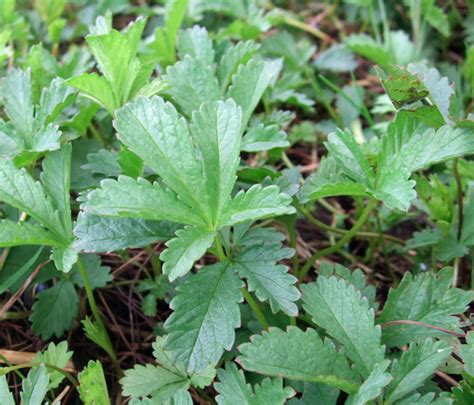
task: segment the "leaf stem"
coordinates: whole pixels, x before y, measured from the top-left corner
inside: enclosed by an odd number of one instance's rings
[[[220,261],[225,261],[227,258],[227,256],[224,250],[220,233],[218,232],[217,231],[214,242],[216,250],[216,254]]]
[[[458,163],[459,159],[455,157],[453,164],[453,175],[455,179],[457,190],[458,215],[458,223],[457,236],[458,242],[461,238],[462,231],[464,219],[463,194],[462,180],[458,168]]]
[[[263,328],[263,329],[268,330],[269,326],[269,324],[265,317],[265,316],[263,312],[258,304],[253,297],[245,288],[241,288],[240,290],[245,300],[248,304],[252,310],[259,321]]]
[[[117,357],[115,353],[108,333],[102,320],[102,318],[97,306],[90,283],[88,276],[83,263],[79,255],[77,262],[77,266],[85,288],[86,294],[91,311],[96,321],[104,336],[107,340],[109,344],[110,348],[110,353],[108,353],[111,357],[114,363],[118,364]]]
[[[349,241],[355,236],[360,229],[365,223],[371,211],[375,208],[377,204],[376,200],[371,199],[364,209],[360,216],[352,228],[341,238],[333,245],[327,248],[318,251],[310,257],[306,263],[301,270],[298,278],[300,283],[303,280],[308,272],[313,266],[317,260],[324,256],[329,255],[335,252],[345,245]]]

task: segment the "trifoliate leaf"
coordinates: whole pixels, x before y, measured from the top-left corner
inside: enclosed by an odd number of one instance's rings
[[[381,327],[374,324],[374,310],[370,308],[367,299],[361,297],[360,292],[343,280],[333,277],[319,276],[316,283],[312,283],[302,286],[304,307],[307,312],[312,316],[314,322],[343,345],[347,355],[355,364],[357,369],[366,379],[372,371],[374,366],[384,360],[384,348],[381,344]]]
[[[238,403],[247,405],[284,404],[286,400],[294,395],[294,391],[289,387],[284,388],[281,379],[264,379],[261,384],[257,384],[253,389],[246,381],[243,372],[236,367],[235,364],[227,363],[224,369],[218,369],[218,375],[219,381],[213,385],[219,394],[216,398],[218,405],[230,405]]]
[[[212,68],[201,59],[194,59],[188,54],[183,60],[168,68],[166,72],[166,80],[169,86],[168,92],[184,114],[191,118],[193,112],[199,109],[200,105],[206,101],[210,103],[219,100],[219,85]]]
[[[61,337],[65,331],[70,328],[78,310],[79,299],[73,284],[67,280],[61,280],[52,287],[37,294],[37,299],[32,308],[32,313],[29,318],[32,323],[32,328],[34,332],[38,334],[44,339],[48,339],[52,336]]]
[[[452,315],[463,314],[473,297],[472,292],[459,289],[452,287],[453,270],[448,267],[435,274],[428,272],[415,276],[407,272],[398,286],[390,290],[384,308],[377,322],[381,325],[395,321],[415,321],[461,333],[459,326],[459,319]],[[404,345],[410,342],[424,339],[428,337],[439,337],[446,336],[446,333],[422,325],[404,324],[384,325],[382,337],[384,343],[391,347]]]
[[[388,387],[386,401],[391,403],[402,398],[420,386],[425,380],[429,378],[451,353],[451,346],[443,341],[435,341],[428,339],[418,344],[412,343],[407,351],[402,354],[400,360],[395,360],[391,370],[393,380]]]
[[[177,49],[180,59],[184,59],[186,55],[188,55],[195,59],[201,60],[206,66],[214,66],[214,51],[212,41],[209,37],[207,30],[203,27],[195,26],[189,29],[180,31],[178,35],[178,42]]]
[[[279,72],[274,64],[270,62],[257,61],[256,59],[252,59],[245,65],[241,65],[238,69],[232,80],[232,85],[229,89],[228,93],[229,97],[233,98],[242,109],[242,131],[245,129],[253,112],[258,104],[264,92],[270,83],[275,79]]]
[[[294,250],[287,248],[282,248],[281,243],[284,237],[272,228],[264,228],[261,234],[258,229],[259,236],[255,239],[248,235],[249,240],[243,244],[244,248],[232,261],[232,267],[242,278],[246,279],[249,291],[254,291],[258,299],[262,301],[268,300],[274,313],[281,310],[290,316],[296,316],[298,312],[298,308],[295,303],[301,295],[295,285],[297,279],[288,273],[288,267],[283,265],[278,265],[277,262],[290,257],[294,254]],[[249,234],[256,232],[250,231]]]
[[[368,377],[360,387],[358,391],[355,395],[349,397],[347,401],[347,405],[364,405],[370,401],[380,396],[385,386],[386,386],[393,380],[389,373],[385,372],[390,364],[390,360],[383,360],[380,364],[376,364]]]
[[[30,369],[27,376],[22,383],[22,392],[20,393],[21,403],[25,405],[37,405],[42,403],[47,393],[49,381],[49,375],[44,365],[40,365],[39,367]]]
[[[188,372],[199,372],[205,369],[209,364],[214,365],[218,362],[224,350],[231,350],[235,339],[234,329],[240,325],[240,310],[238,304],[243,299],[239,290],[243,284],[238,278],[227,263],[222,262],[200,269],[196,275],[192,275],[187,282],[178,287],[178,293],[171,302],[172,314],[166,321],[165,326],[169,333],[166,339],[165,347],[170,352],[174,362],[183,364]]]
[[[290,206],[291,202],[291,197],[285,194],[281,193],[278,186],[269,186],[264,188],[260,185],[255,185],[245,192],[241,191],[235,196],[225,209],[223,225],[231,225],[251,220],[263,219],[271,216],[288,215],[294,213],[295,209]]]
[[[65,368],[68,362],[71,358],[73,353],[72,351],[68,351],[68,345],[66,341],[63,341],[56,345],[54,342],[49,344],[47,348],[36,356],[33,363],[44,363],[55,366],[61,369]],[[50,380],[48,388],[53,389],[57,388],[64,379],[65,378],[64,374],[52,369],[47,369],[50,376]]]
[[[266,375],[282,377],[292,380],[324,383],[341,389],[349,393],[353,393],[357,391],[359,385],[357,377],[351,369],[343,353],[337,351],[332,342],[328,340],[323,341],[314,330],[308,329],[304,332],[295,327],[289,327],[286,332],[276,328],[272,328],[260,336],[253,336],[250,343],[246,343],[240,346],[239,351],[243,354],[238,359],[239,363],[247,370]]]
[[[79,385],[78,389],[81,399],[85,405],[106,405],[110,403],[105,377],[101,362],[98,360],[94,361],[90,360],[85,368],[79,375]]]
[[[181,277],[190,271],[195,261],[199,259],[207,250],[212,244],[215,236],[215,232],[196,227],[187,227],[176,232],[176,238],[172,239],[166,243],[167,249],[160,254],[160,258],[164,263],[163,271],[169,278],[173,282],[176,278]]]
[[[156,242],[171,239],[178,228],[176,224],[164,221],[151,221],[134,218],[111,218],[93,215],[83,212],[79,214],[74,231],[74,233],[77,239],[74,243],[74,248],[79,251],[90,252],[109,252],[129,248],[143,247]]]

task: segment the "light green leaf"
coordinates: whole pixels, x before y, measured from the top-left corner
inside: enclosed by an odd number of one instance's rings
[[[143,247],[156,242],[171,239],[178,228],[176,224],[170,222],[160,221],[151,221],[134,218],[113,218],[97,216],[82,212],[79,215],[74,230],[74,234],[77,239],[74,243],[74,248],[79,251],[90,252],[109,252],[129,248]]]
[[[44,365],[40,365],[39,367],[30,369],[27,376],[22,383],[22,391],[20,395],[22,405],[37,405],[41,404],[47,393],[48,386],[49,382],[49,376]]]
[[[392,57],[390,53],[386,50],[384,46],[378,43],[372,38],[365,34],[353,34],[346,38],[345,43],[352,51],[384,67],[388,66],[392,61]]]
[[[215,236],[215,232],[196,227],[187,227],[183,229],[176,231],[176,238],[172,239],[166,243],[167,249],[162,252],[160,259],[164,262],[163,273],[169,276],[170,281],[174,281],[177,277],[182,277],[190,271],[195,261],[202,257],[207,250],[212,244]]]
[[[297,279],[288,273],[288,267],[283,265],[276,264],[278,261],[289,258],[294,254],[293,249],[286,248],[282,248],[281,242],[285,237],[278,233],[272,228],[265,228],[260,230],[250,231],[247,236],[247,242],[243,242],[244,249],[237,254],[232,262],[232,267],[241,277],[246,279],[249,291],[255,291],[257,298],[261,301],[269,301],[273,312],[275,313],[281,310],[290,316],[296,316],[298,313],[298,308],[295,302],[300,298],[300,294],[298,290],[295,286]],[[258,237],[253,238],[253,234],[258,234]]]
[[[465,369],[470,375],[474,376],[474,332],[471,331],[466,334],[466,344],[462,345],[459,350],[461,358],[462,358],[464,363]]]
[[[203,225],[202,221],[188,206],[181,202],[173,192],[163,187],[157,182],[153,184],[142,178],[136,180],[125,176],[119,176],[118,180],[106,179],[101,182],[101,188],[92,191],[87,195],[87,199],[83,206],[84,211],[94,214],[114,217],[137,218],[159,221],[167,220],[179,223],[194,225]]]
[[[381,327],[374,324],[374,310],[370,308],[367,299],[360,294],[352,285],[348,285],[345,281],[334,276],[330,277],[319,276],[316,283],[307,284],[301,287],[303,294],[303,307],[312,317],[314,322],[343,345],[347,355],[355,364],[357,369],[365,379],[369,376],[375,364],[380,363],[384,358],[385,348],[381,344]]]
[[[442,341],[435,341],[428,339],[418,344],[412,343],[407,351],[403,353],[399,361],[395,360],[391,370],[393,380],[388,388],[386,400],[389,404],[402,398],[417,388],[436,371],[436,370],[449,356],[452,350],[450,345]]]
[[[78,257],[78,253],[73,247],[72,242],[70,245],[58,247],[53,248],[51,258],[54,262],[57,269],[65,273],[69,273],[71,271],[72,267],[77,261]]]
[[[0,247],[9,247],[23,245],[37,245],[56,246],[59,244],[56,236],[43,228],[37,225],[26,222],[21,222],[17,223],[9,220],[0,220]]]
[[[191,276],[186,283],[178,287],[178,293],[171,303],[172,314],[167,320],[164,327],[170,332],[166,339],[166,349],[170,351],[174,362],[183,364],[189,372],[198,372],[204,370],[209,364],[214,365],[218,362],[224,350],[230,350],[234,344],[235,336],[234,329],[240,325],[240,310],[238,304],[243,299],[239,290],[243,284],[234,273],[228,263],[221,262],[201,269],[197,274]]]
[[[55,366],[61,369],[65,368],[68,362],[71,358],[73,353],[72,351],[68,351],[68,345],[66,341],[62,341],[56,345],[54,342],[50,343],[46,349],[38,354],[33,361],[35,363],[44,363]],[[50,378],[48,389],[56,389],[65,378],[64,374],[52,369],[47,369],[49,374]]]
[[[15,405],[13,394],[10,392],[6,377],[6,376],[2,375],[1,377],[0,375],[0,402],[4,405]]]
[[[200,106],[199,111],[193,114],[193,120],[191,127],[194,139],[202,154],[202,163],[205,180],[205,184],[211,219],[214,225],[218,224],[225,206],[227,205],[230,199],[230,194],[237,178],[236,173],[240,162],[241,122],[241,110],[231,98],[225,102],[220,101],[212,104],[206,103]]]
[[[98,322],[86,316],[81,322],[86,337],[96,344],[100,347],[112,357],[114,352],[110,339],[106,332],[103,328],[99,326]]]
[[[279,72],[274,63],[259,61],[253,58],[245,65],[240,65],[232,80],[232,85],[229,89],[228,96],[234,99],[238,105],[242,108],[242,131],[245,129],[253,112],[258,104],[264,92],[271,82],[275,79]]]
[[[224,216],[223,225],[232,225],[251,220],[261,219],[273,216],[286,215],[294,213],[295,209],[290,206],[291,202],[291,197],[285,194],[281,193],[278,186],[269,186],[264,188],[258,184],[253,186],[245,192],[241,191],[233,198],[224,211]]]
[[[41,93],[40,102],[35,112],[35,123],[36,127],[47,125],[55,121],[62,110],[71,104],[74,98],[73,91],[62,78],[54,78],[48,88],[43,89]]]
[[[32,328],[34,332],[38,334],[44,339],[48,339],[52,336],[61,337],[65,331],[70,329],[73,320],[77,314],[79,301],[77,293],[72,283],[67,280],[61,280],[52,287],[37,294],[37,299],[32,308],[32,313],[29,318],[32,323]]]
[[[110,84],[104,76],[100,76],[96,73],[83,73],[82,75],[68,79],[66,83],[71,86],[79,90],[81,95],[90,99],[103,107],[112,115],[118,105],[114,93]]]
[[[0,160],[0,200],[25,212],[51,231],[60,240],[68,240],[69,236],[65,232],[57,211],[55,210],[49,197],[47,197],[40,183],[36,181],[27,173],[25,169],[17,169],[11,160]]]
[[[356,392],[359,386],[358,379],[350,368],[348,363],[343,353],[337,351],[333,343],[328,340],[323,341],[313,329],[308,329],[304,332],[295,327],[288,327],[287,332],[272,327],[261,335],[252,336],[251,343],[246,343],[240,346],[239,351],[243,354],[238,359],[239,363],[247,370],[270,376],[276,376],[298,381],[315,382],[321,382],[341,389],[348,393]]]
[[[342,44],[336,44],[321,52],[317,57],[314,64],[318,69],[323,70],[328,70],[334,72],[351,72],[357,67],[357,63],[355,59],[354,55],[351,51],[346,45]]]
[[[248,152],[255,152],[273,149],[274,148],[284,148],[289,146],[286,133],[280,130],[279,125],[273,125],[265,126],[262,123],[249,129],[242,139],[242,150]]]
[[[64,232],[72,238],[72,226],[70,200],[70,186],[71,160],[72,148],[70,144],[64,144],[60,150],[49,153],[43,161],[43,171],[41,175],[41,179],[45,192],[51,197],[54,208],[58,211]]]
[[[108,393],[107,386],[101,362],[98,360],[94,361],[90,360],[85,368],[79,375],[79,385],[78,389],[81,399],[85,405],[106,405],[110,404],[110,401]]]
[[[178,36],[178,43],[177,48],[180,59],[184,59],[186,55],[188,55],[195,59],[201,60],[206,66],[214,66],[214,51],[212,41],[209,37],[207,30],[203,27],[198,26],[194,26],[191,28],[180,32]]]
[[[251,385],[246,383],[245,377],[242,371],[237,368],[234,363],[227,363],[224,369],[218,369],[218,375],[219,381],[213,385],[219,394],[216,398],[218,405],[232,405],[237,403],[244,405],[262,405],[269,404],[276,405],[285,403],[287,399],[292,397],[295,393],[290,387],[283,387],[282,379],[264,379],[261,384],[258,384],[252,389]]]
[[[120,140],[132,151],[142,158],[146,164],[158,174],[172,190],[176,192],[196,213],[204,218],[208,218],[205,187],[201,164],[197,158],[192,139],[185,121],[170,103],[166,103],[159,97],[155,96],[149,100],[141,97],[117,111],[115,125]],[[187,220],[182,223],[189,223]],[[173,204],[168,206],[173,208]]]
[[[398,287],[390,289],[387,300],[381,314],[378,319],[379,324],[389,323],[393,321],[408,320],[420,322],[461,333],[459,319],[451,315],[463,314],[473,298],[473,292],[452,288],[453,269],[445,268],[435,274],[428,272],[414,276],[408,271],[404,276]],[[404,345],[410,342],[424,339],[428,337],[439,337],[446,336],[445,333],[420,325],[399,324],[387,326],[383,328],[382,340],[390,347]]]
[[[304,383],[304,387],[303,394],[301,398],[291,400],[287,405],[311,405],[315,404],[326,405],[336,405],[338,398],[340,395],[340,390],[329,385],[322,383]]]
[[[166,80],[169,85],[168,92],[184,114],[191,117],[193,112],[199,109],[200,105],[206,101],[210,103],[219,99],[219,85],[212,68],[201,59],[194,59],[187,54],[183,60],[167,68],[166,75]]]
[[[390,364],[390,360],[383,360],[380,364],[376,364],[370,375],[368,377],[360,387],[358,391],[355,395],[349,397],[346,403],[348,405],[364,405],[377,398],[381,395],[384,388],[386,386],[393,380],[389,373],[385,372]]]

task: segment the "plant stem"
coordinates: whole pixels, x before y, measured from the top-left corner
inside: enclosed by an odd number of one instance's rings
[[[244,288],[241,288],[240,290],[245,300],[248,304],[252,310],[259,321],[263,328],[263,329],[267,330],[269,327],[268,321],[267,321],[263,312],[258,304],[254,299],[250,293]]]
[[[295,18],[289,15],[284,15],[284,23],[292,27],[299,29],[308,33],[324,41],[329,42],[333,42],[332,38],[325,33],[318,29]]]
[[[216,234],[214,243],[216,248],[217,257],[218,257],[220,261],[225,261],[227,258],[227,256],[224,250],[222,242],[220,233],[218,231]]]
[[[87,297],[90,308],[99,328],[101,329],[104,336],[107,340],[111,349],[110,355],[114,363],[118,364],[117,361],[117,356],[113,350],[113,346],[110,339],[109,335],[102,320],[102,318],[97,306],[86,270],[79,255],[77,263],[77,266],[83,282]]]
[[[301,270],[298,278],[300,283],[303,280],[308,272],[313,266],[316,261],[322,257],[334,253],[342,247],[355,236],[360,229],[365,223],[371,211],[375,208],[377,204],[376,200],[371,199],[352,228],[340,239],[333,245],[327,248],[318,251],[310,257],[305,265]]]
[[[376,221],[378,233],[379,233],[380,237],[379,239],[383,254],[388,271],[392,279],[394,287],[398,287],[398,280],[389,259],[385,243],[385,239],[383,237],[381,222],[379,213],[377,211],[376,214]]]
[[[461,237],[464,219],[463,195],[462,180],[458,168],[458,163],[459,159],[455,157],[453,164],[453,175],[455,179],[457,190],[458,215],[458,223],[457,236],[458,242]]]

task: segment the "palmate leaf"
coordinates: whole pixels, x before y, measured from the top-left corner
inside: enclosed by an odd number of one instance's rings
[[[428,339],[418,344],[412,343],[407,351],[403,353],[399,361],[395,360],[391,370],[393,380],[388,387],[386,401],[390,404],[402,398],[417,388],[436,371],[436,370],[449,356],[452,350],[451,346],[445,342]]]
[[[260,335],[253,336],[250,343],[246,343],[240,346],[239,351],[243,354],[236,360],[242,365],[244,369],[266,375],[286,378],[291,380],[311,382],[321,382],[341,389],[349,393],[353,393],[357,391],[359,384],[359,379],[350,368],[346,358],[342,352],[338,352],[333,343],[328,340],[323,341],[314,330],[308,329],[304,332],[295,327],[288,327],[286,332],[276,328],[272,328]]]
[[[360,292],[343,280],[335,277],[329,277],[319,276],[316,283],[312,283],[302,286],[304,308],[312,317],[314,322],[343,345],[347,356],[355,363],[357,371],[366,379],[372,371],[374,366],[384,360],[384,348],[381,344],[381,327],[374,324],[374,310],[370,308],[367,299],[361,297]]]
[[[230,350],[235,340],[235,334],[234,329],[240,325],[240,310],[238,304],[242,299],[239,289],[244,285],[235,274],[228,263],[222,262],[201,269],[197,274],[191,276],[188,281],[178,287],[178,293],[170,305],[174,312],[166,321],[165,327],[169,333],[166,339],[165,348],[170,351],[173,361],[184,365],[188,372],[199,372],[205,369],[209,364],[213,365],[217,363],[224,350]]]
[[[244,373],[231,363],[227,363],[224,369],[219,369],[217,373],[219,380],[214,386],[219,395],[217,395],[216,400],[219,405],[232,405],[238,403],[244,405],[284,404],[287,399],[292,397],[295,393],[290,387],[283,387],[283,383],[281,379],[264,379],[261,384],[258,384],[253,388],[246,382]]]
[[[391,289],[382,312],[377,320],[379,324],[402,320],[415,321],[461,333],[458,317],[452,315],[463,314],[473,297],[472,292],[459,289],[452,288],[453,269],[449,268],[444,268],[436,274],[429,272],[414,276],[408,272],[404,276],[398,287]],[[420,325],[399,324],[383,327],[382,342],[390,347],[404,345],[410,342],[424,339],[428,337],[437,337],[446,336],[444,332]]]
[[[47,348],[36,356],[34,360],[35,363],[43,363],[47,364],[52,365],[61,369],[65,368],[73,353],[72,351],[68,351],[68,346],[66,340],[56,345],[54,342],[50,343]],[[58,387],[65,377],[61,372],[51,369],[47,369],[50,376],[49,389],[54,389]]]

